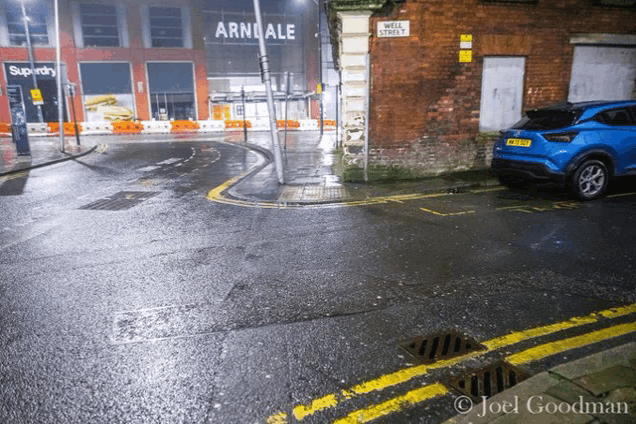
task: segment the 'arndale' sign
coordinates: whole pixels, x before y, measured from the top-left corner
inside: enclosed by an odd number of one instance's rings
[[[258,28],[256,23],[234,22],[230,22],[226,23],[222,22],[218,22],[215,33],[215,38],[238,39],[246,39],[259,38]],[[265,34],[265,39],[286,40],[295,40],[295,24],[286,24],[284,28],[282,23],[276,24],[276,28],[272,22],[266,25]]]
[[[205,20],[206,24],[206,34],[205,42],[211,44],[257,44],[260,34],[253,14],[220,11],[214,12],[206,12]],[[269,14],[264,16],[263,30],[265,37],[269,44],[284,44],[297,42],[300,35],[300,25],[293,22],[293,18],[285,15],[273,15]]]

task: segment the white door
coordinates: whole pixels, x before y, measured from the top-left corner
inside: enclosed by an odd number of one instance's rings
[[[481,100],[480,109],[480,131],[496,131],[507,128],[521,119],[525,62],[525,57],[485,57],[483,66]]]
[[[622,47],[575,46],[574,53],[568,100],[570,102],[576,102],[598,100],[628,100],[633,98],[634,84],[636,77],[636,48]]]

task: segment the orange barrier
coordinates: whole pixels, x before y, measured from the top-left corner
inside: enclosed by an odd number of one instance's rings
[[[295,129],[300,127],[300,125],[299,121],[295,120],[288,120],[287,123],[287,128]],[[285,126],[285,120],[277,120],[277,127],[280,128],[284,128]]]
[[[135,122],[123,121],[113,121],[112,124],[113,130],[113,134],[140,134],[143,129],[143,125],[139,123]]]
[[[69,122],[64,122],[64,135],[75,135],[75,128],[73,123]],[[50,122],[47,124],[49,128],[49,133],[58,134],[59,132],[59,123],[55,122]],[[82,127],[80,123],[78,123],[78,129],[81,134],[82,128]]]
[[[226,120],[225,123],[225,128],[228,129],[243,129],[243,121],[241,120]],[[250,121],[246,121],[246,125],[248,129],[252,127]]]
[[[337,125],[335,120],[324,120],[323,122],[325,126],[335,126]]]
[[[6,123],[0,122],[0,133],[10,133],[11,131],[11,127],[10,125]]]
[[[171,133],[193,132],[197,132],[199,129],[199,125],[197,122],[188,120],[179,120],[177,121],[171,121]]]

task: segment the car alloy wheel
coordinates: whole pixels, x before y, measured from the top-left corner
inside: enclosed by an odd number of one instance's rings
[[[573,177],[573,187],[576,194],[583,200],[591,200],[600,197],[605,191],[608,184],[609,174],[604,163],[598,160],[587,160],[578,168]]]

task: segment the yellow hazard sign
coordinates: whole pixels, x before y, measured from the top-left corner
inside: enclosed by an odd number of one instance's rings
[[[322,84],[318,83],[316,87],[316,92],[317,94],[321,94],[322,92]]]
[[[460,42],[472,42],[472,34],[461,34],[460,37]]]
[[[32,99],[34,105],[41,105],[43,104],[43,100],[41,92],[41,90],[37,89],[32,89],[30,90]]]

